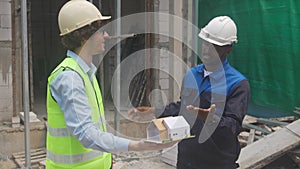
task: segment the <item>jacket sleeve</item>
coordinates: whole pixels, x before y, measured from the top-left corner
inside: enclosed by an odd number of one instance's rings
[[[185,75],[183,79],[181,88],[180,97],[180,101],[174,102],[171,103],[163,107],[156,107],[156,116],[157,118],[161,117],[172,116],[178,116],[182,108],[181,109],[181,105],[183,106],[187,105],[192,102],[194,98],[198,95],[198,86],[194,76],[191,70],[189,70]]]
[[[181,103],[180,101],[176,101],[178,102],[173,102],[163,107],[157,107],[155,108],[156,112],[156,118],[158,118],[170,116],[177,116],[179,114]]]
[[[231,130],[233,134],[238,135],[240,132],[242,125],[243,118],[244,118],[247,112],[249,102],[250,98],[250,88],[249,84],[247,80],[243,80],[235,86],[234,87],[229,94],[227,98],[227,102],[226,102],[222,118],[218,127],[221,128],[226,128]]]

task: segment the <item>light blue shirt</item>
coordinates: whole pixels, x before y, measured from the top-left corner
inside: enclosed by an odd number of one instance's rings
[[[84,89],[84,85],[82,79],[79,74],[74,71],[70,70],[65,70],[55,79],[54,79],[50,85],[50,90],[53,97],[57,102],[59,106],[64,113],[65,118],[67,127],[78,140],[87,148],[91,148],[97,150],[108,152],[128,151],[129,140],[127,139],[115,136],[112,134],[107,132],[103,132],[98,128],[94,124],[91,118],[92,110],[88,103],[88,99]],[[90,66],[83,61],[78,55],[71,51],[67,51],[67,56],[75,59],[85,73],[87,73],[92,81],[92,77],[93,77],[97,69],[92,63]]]

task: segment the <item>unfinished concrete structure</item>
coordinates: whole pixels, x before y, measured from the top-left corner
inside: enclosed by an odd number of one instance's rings
[[[57,23],[57,15],[60,8],[67,0],[35,1],[27,0],[28,22],[28,29],[29,77],[30,111],[34,112],[42,122],[29,125],[31,128],[31,148],[45,147],[45,126],[43,120],[47,116],[45,103],[47,78],[52,69],[64,58],[65,53],[65,49],[61,46]],[[23,125],[11,128],[13,123],[18,122],[18,113],[23,111],[22,61],[21,44],[21,5],[19,1],[7,0],[0,0],[0,98],[0,105],[1,141],[0,156],[9,156],[15,152],[24,151]],[[175,55],[189,66],[195,64],[195,60],[192,56],[192,52],[180,41],[172,38],[174,34],[178,35],[187,41],[192,41],[192,32],[187,26],[182,23],[175,22],[167,18],[161,18],[151,18],[152,22],[159,23],[152,25],[157,32],[167,32],[170,36],[153,35],[145,36],[143,48],[157,48],[160,52],[160,59],[153,62],[158,65],[162,71],[153,71],[147,79],[151,77],[151,83],[147,84],[164,92],[166,98],[164,102],[176,101],[179,97],[179,90],[181,81],[174,81],[174,79],[182,79],[186,68],[174,62],[170,54]],[[133,1],[122,3],[121,16],[142,12],[162,12],[178,16],[191,22],[194,20],[194,6],[192,1],[183,1],[155,0],[154,1],[148,0],[143,1],[133,0]],[[98,79],[101,85],[105,102],[110,105],[111,99],[111,78],[117,66],[114,50],[105,57],[98,70]],[[114,19],[116,11],[114,0],[112,2],[97,0],[92,1],[105,14],[110,14]],[[145,137],[145,132],[133,137]],[[111,116],[113,109],[107,106],[107,110],[112,110],[107,116]],[[171,77],[170,74],[173,74],[178,77]],[[12,140],[16,140],[21,143],[12,142]],[[126,41],[122,41],[123,48]],[[128,123],[127,121],[120,124],[123,125]],[[12,143],[16,146],[8,146]],[[107,118],[113,121],[112,117]],[[122,129],[122,132],[129,132]],[[124,135],[132,135],[128,133]]]

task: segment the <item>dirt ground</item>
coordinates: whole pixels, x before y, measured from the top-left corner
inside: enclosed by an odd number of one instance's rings
[[[160,160],[160,153],[159,151],[156,151],[152,152],[134,152],[120,153],[115,155],[113,169],[176,169],[176,167],[170,165],[165,163]],[[276,160],[270,164],[262,168],[263,169],[300,169],[296,164],[292,162],[290,158],[289,159],[286,155]],[[13,160],[7,159],[1,159],[0,162],[0,169],[19,169]],[[33,169],[37,169],[39,168],[37,167],[33,167]],[[44,167],[40,167],[39,169],[41,169]]]
[[[2,160],[4,159],[0,160],[0,169],[16,169],[17,167],[15,163],[11,160]]]
[[[122,153],[116,154],[115,159],[114,169],[173,169],[177,168],[168,164],[167,164],[160,160],[160,152],[158,151],[155,151],[151,152],[134,152]]]
[[[114,161],[113,169],[174,169],[176,168],[172,166],[165,163],[161,161],[159,156],[161,152],[157,151],[152,151],[154,152],[131,152],[115,154]],[[1,160],[0,161],[0,169],[18,169],[18,167],[13,160],[9,159],[3,159]],[[33,169],[38,169],[39,167],[33,167]],[[44,167],[40,167],[40,168],[41,169]]]

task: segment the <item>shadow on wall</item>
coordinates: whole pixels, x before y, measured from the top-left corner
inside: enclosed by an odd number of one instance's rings
[[[0,83],[2,86],[2,83],[7,84],[9,84],[9,80],[12,80],[10,79],[9,78],[9,72],[11,72],[11,59],[12,61],[11,54],[11,42],[0,42],[0,70],[2,78],[0,80],[1,83]]]

